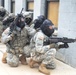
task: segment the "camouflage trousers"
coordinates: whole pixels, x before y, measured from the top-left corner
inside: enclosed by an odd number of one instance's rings
[[[3,27],[4,26],[0,25],[0,38],[1,40],[1,36],[3,31]]]
[[[19,55],[24,54],[26,59],[26,57],[30,57],[30,53],[31,49],[29,49],[29,45],[25,46],[22,52],[23,53],[19,53],[19,52],[15,50],[16,51],[14,55],[14,51],[13,53],[14,49],[13,51],[8,48],[10,47],[7,47],[7,64],[11,66],[12,67],[17,67],[19,64]],[[17,54],[17,52],[18,52],[18,53]]]
[[[12,67],[17,67],[19,64],[19,56],[15,55],[11,53],[7,53],[7,57],[6,61],[7,59],[7,64],[11,66]]]
[[[46,52],[44,54],[36,53],[36,52],[35,48],[31,49],[33,48],[29,48],[31,47],[28,45],[24,47],[24,52],[23,52],[25,55],[25,57],[32,57],[33,60],[39,62],[44,63],[42,64],[46,64],[46,68],[51,69],[55,69],[56,67],[56,65],[54,61],[55,56],[56,52],[56,49],[54,48],[50,49]]]
[[[28,46],[25,46],[23,52],[25,54],[25,58],[26,56],[27,58],[32,56],[30,55],[32,50],[30,47],[30,45],[26,45]]]
[[[50,49],[46,52],[43,54],[37,53],[33,56],[33,60],[47,65],[45,66],[48,68],[54,69],[56,66],[56,65],[54,61],[55,56],[56,52],[56,50],[57,49],[53,48],[51,49]]]
[[[27,57],[31,57],[31,53],[34,53],[32,57],[32,59],[38,62],[43,62],[41,63],[46,64],[46,67],[49,68],[53,68],[53,70],[56,66],[56,64],[55,64],[53,59],[54,59],[56,53],[56,49],[49,49],[46,53],[42,54],[37,53],[35,52],[35,48],[31,49],[29,45],[28,45],[26,46],[25,46],[23,50],[23,54],[25,55],[25,59]],[[11,52],[7,52],[7,64],[13,67],[17,67],[19,64],[19,54],[14,54]],[[9,50],[9,49],[8,48],[8,50]]]

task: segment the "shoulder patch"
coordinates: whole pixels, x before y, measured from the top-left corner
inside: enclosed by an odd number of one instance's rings
[[[41,36],[41,37],[38,38],[41,40],[43,40],[45,38]]]

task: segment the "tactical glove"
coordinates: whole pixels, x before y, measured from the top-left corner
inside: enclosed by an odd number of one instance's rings
[[[55,48],[55,44],[50,44],[50,48]]]
[[[65,43],[61,45],[60,44],[58,48],[60,49],[61,48],[68,48],[70,46],[66,43]]]
[[[56,48],[54,49],[58,50],[58,44],[52,43],[54,44],[50,44],[50,48]]]

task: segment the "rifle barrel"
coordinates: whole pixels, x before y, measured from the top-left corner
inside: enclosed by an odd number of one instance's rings
[[[50,40],[51,43],[59,43],[57,42],[69,43],[76,42],[76,39],[66,38],[62,37],[64,38],[59,38],[55,37],[57,38],[53,37],[55,38],[51,37]]]
[[[20,13],[21,14],[24,8],[23,7]]]

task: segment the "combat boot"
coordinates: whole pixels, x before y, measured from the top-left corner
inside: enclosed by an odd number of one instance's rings
[[[38,63],[37,62],[31,59],[30,58],[29,65],[31,68],[34,68],[34,64]]]
[[[46,65],[45,64],[41,64],[39,67],[39,71],[47,75],[50,75],[50,73],[46,67]]]
[[[21,58],[19,58],[21,62],[21,64],[26,65],[27,65],[26,58],[23,54],[22,56],[19,57]]]
[[[5,53],[7,52],[3,53],[2,61],[3,63],[7,63],[6,56],[7,58],[7,53]]]

